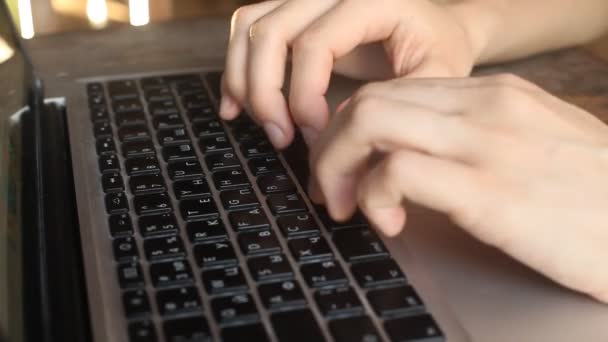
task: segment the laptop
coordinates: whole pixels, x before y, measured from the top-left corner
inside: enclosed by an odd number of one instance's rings
[[[43,85],[12,25],[5,2],[0,3],[0,285],[0,339],[8,341],[357,341],[600,341],[608,339],[608,310],[590,299],[559,288],[497,252],[472,240],[442,217],[418,208],[412,210],[411,226],[403,237],[391,239],[378,235],[360,213],[347,222],[333,222],[322,207],[313,205],[305,193],[308,172],[306,147],[300,136],[286,151],[275,151],[259,128],[245,114],[230,123],[217,118],[221,64],[203,62],[199,68],[138,70],[120,66],[121,72],[74,78],[58,73]],[[356,82],[337,78],[329,95],[333,104],[357,87]],[[102,49],[120,49],[118,40],[107,40]]]

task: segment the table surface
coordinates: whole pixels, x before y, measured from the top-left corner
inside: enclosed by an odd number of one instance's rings
[[[554,322],[548,321],[538,326],[527,326],[527,321],[509,300],[516,300],[522,308],[534,302],[535,295],[548,292],[556,295],[550,310],[562,313],[569,323],[569,327],[563,327],[564,340],[592,340],[593,331],[586,331],[592,318],[595,327],[605,325],[605,307],[587,298],[572,299],[573,294],[547,281],[510,259],[497,257],[498,252],[477,242],[451,225],[445,218],[422,209],[411,212],[411,228],[407,233],[410,248],[427,262],[433,264],[433,276],[439,285],[450,284],[449,290],[457,300],[451,304],[455,312],[466,312],[471,319],[484,320],[483,313],[496,311],[496,307],[486,307],[491,303],[496,305],[496,298],[504,297],[506,309],[501,310],[501,319],[488,321],[476,337],[480,340],[497,340],[491,337],[505,331],[512,333],[512,340],[522,340],[526,337],[541,336],[546,329],[556,329]],[[194,20],[152,25],[136,29],[123,27],[95,32],[58,34],[28,41],[36,69],[46,82],[47,96],[63,96],[68,83],[75,79],[104,75],[196,68],[202,64],[222,67],[229,23],[224,19]],[[594,55],[583,49],[569,49],[499,66],[484,68],[475,72],[482,74],[505,72],[514,73],[538,84],[552,93],[595,113],[601,119],[608,123],[608,65]],[[522,284],[496,274],[506,270],[530,281],[531,290],[514,299],[512,293]],[[583,312],[593,311],[601,314],[590,317],[566,317],[572,305]],[[467,278],[449,282],[455,271],[450,268],[457,260]],[[471,294],[471,284],[481,284],[498,279],[505,281]],[[450,248],[456,244],[471,246],[467,252]],[[437,242],[437,231],[441,234],[442,240]],[[470,303],[473,295],[476,303]]]

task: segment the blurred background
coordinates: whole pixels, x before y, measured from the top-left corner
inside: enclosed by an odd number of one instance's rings
[[[12,13],[20,29],[23,38],[30,39],[36,36],[70,31],[103,29],[111,26],[124,25],[142,26],[151,23],[183,18],[200,17],[215,17],[230,16],[233,11],[243,5],[254,2],[256,0],[7,0]]]
[[[22,37],[28,39],[38,36],[78,30],[96,30],[118,25],[144,26],[150,23],[194,17],[229,17],[236,8],[247,4],[257,2],[256,0],[7,0],[12,13],[20,28]],[[608,61],[608,36],[603,39],[588,45],[587,49]],[[453,1],[451,0],[433,0],[437,1]]]

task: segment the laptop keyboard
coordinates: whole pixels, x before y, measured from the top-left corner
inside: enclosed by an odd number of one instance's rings
[[[379,238],[359,213],[347,222],[333,222],[322,207],[310,205],[298,184],[305,184],[307,177],[306,151],[300,136],[288,151],[277,153],[260,129],[246,114],[231,122],[220,122],[211,98],[218,99],[220,74],[211,73],[154,77],[86,84],[108,220],[108,237],[112,242],[117,281],[121,290],[130,341],[324,341],[443,341],[442,332]]]

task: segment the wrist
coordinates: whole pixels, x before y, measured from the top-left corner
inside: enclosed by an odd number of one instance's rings
[[[464,0],[450,3],[446,5],[448,11],[452,13],[461,24],[468,37],[470,46],[472,50],[472,55],[474,59],[473,64],[480,65],[489,63],[495,58],[492,54],[492,43],[499,39],[495,33],[500,25],[501,18],[499,6],[495,3],[488,4],[488,1],[478,0]]]

